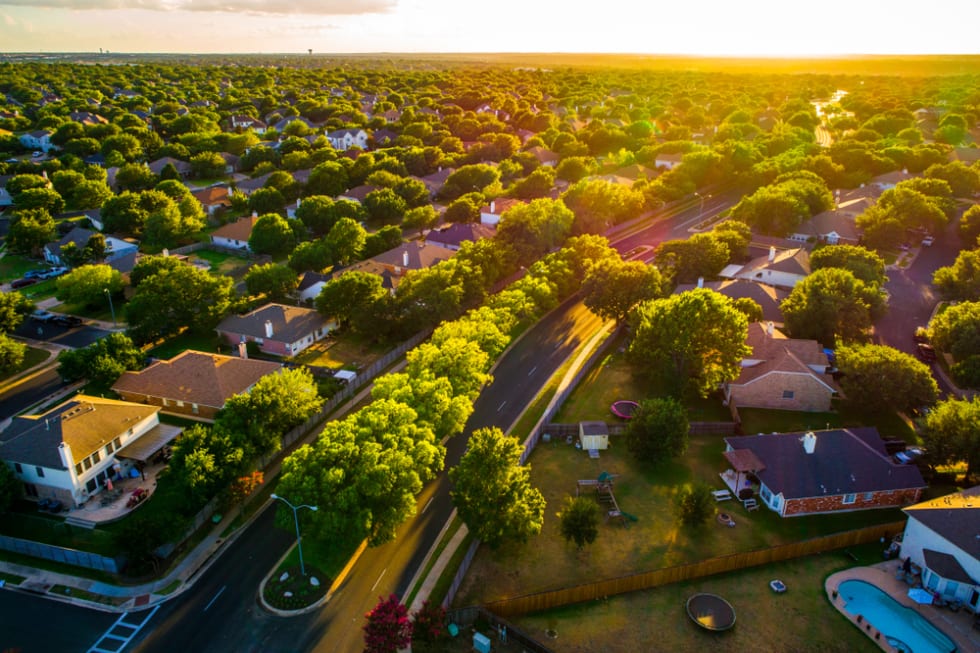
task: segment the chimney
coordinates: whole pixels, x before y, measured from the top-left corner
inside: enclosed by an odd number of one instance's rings
[[[58,446],[59,455],[62,463],[66,469],[71,470],[74,468],[74,464],[73,457],[70,445],[65,442],[61,442]]]
[[[703,288],[704,286],[704,278],[703,276],[699,276],[697,280],[697,288]]]
[[[247,348],[246,342],[244,340],[239,342],[238,347],[238,354],[241,359],[248,359]]]
[[[301,204],[301,198],[298,198],[296,201],[296,208],[299,208]]]
[[[773,321],[768,321],[767,324],[766,328],[766,332],[769,337],[773,337],[774,333],[774,325]]]
[[[162,251],[162,256],[165,257],[169,257],[170,255],[169,250],[168,248],[164,248]]]
[[[257,218],[257,212],[253,210],[251,218]]]
[[[490,204],[490,212],[491,214],[495,213],[495,201],[491,201]]]
[[[407,247],[406,248],[403,252],[402,263],[403,261],[403,267],[408,267],[409,265],[409,253]]]
[[[817,442],[817,438],[813,431],[809,431],[802,437],[803,446],[805,453],[809,454],[813,454],[815,451],[815,447]]]
[[[776,254],[776,250],[774,246],[770,246],[769,252],[768,259],[770,262],[774,261]]]
[[[273,327],[271,320],[266,320],[264,325],[265,329],[265,338],[271,338],[274,332]]]

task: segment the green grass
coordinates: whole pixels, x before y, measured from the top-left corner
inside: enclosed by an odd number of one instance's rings
[[[214,333],[203,335],[187,331],[182,334],[166,341],[147,351],[147,355],[162,359],[169,359],[189,349],[215,353],[228,353],[232,350],[227,344],[221,343]]]
[[[52,355],[48,350],[32,347],[27,347],[23,361],[18,367],[0,375],[0,382],[7,380],[29,369],[46,361]]]
[[[172,593],[178,589],[183,583],[183,581],[179,579],[175,579],[171,583],[155,592],[157,594],[166,596]]]
[[[325,339],[315,343],[294,357],[295,362],[308,365],[327,367],[334,369],[346,369],[355,371],[369,366],[384,355],[388,349],[362,336],[347,331],[336,336],[332,335]]]
[[[0,571],[0,580],[4,581],[4,583],[12,585],[18,585],[25,581],[27,577],[20,576],[18,575]]]
[[[360,542],[323,542],[310,538],[304,538],[303,555],[306,567],[315,567],[325,574],[329,579],[319,579],[328,584],[339,575],[359,547]],[[273,575],[277,575],[287,568],[299,565],[299,550],[294,546]],[[289,531],[292,532],[292,524]]]
[[[411,605],[421,587],[421,584],[430,573],[433,567],[438,560],[440,556],[461,526],[462,522],[458,517],[454,517],[433,552],[419,576],[420,580],[419,584],[412,588],[405,602],[406,605]],[[450,564],[444,569],[443,574],[449,573],[451,578],[454,576],[459,565],[454,565]]]
[[[111,556],[115,554],[116,550],[111,538],[106,534],[97,530],[91,530],[66,524],[62,518],[48,515],[32,514],[33,504],[23,505],[28,502],[21,502],[0,521],[0,533],[13,537],[64,547],[88,551],[102,555]]]
[[[16,254],[12,254],[8,252],[0,261],[0,281],[7,282],[23,277],[23,274],[32,269],[43,267],[45,263]]]
[[[437,581],[434,585],[431,593],[428,599],[430,603],[440,605],[446,596],[458,570],[474,538],[473,534],[469,533],[462,541]]]
[[[217,275],[224,276],[241,271],[246,266],[251,262],[247,259],[227,252],[221,252],[208,249],[203,249],[195,252],[191,255],[193,258],[202,259],[211,264],[211,273]]]
[[[912,443],[918,441],[913,427],[895,413],[877,414],[863,412],[858,408],[841,402],[838,412],[811,412],[746,408],[739,410],[744,434],[794,432],[815,429],[836,428],[850,426],[873,426],[878,428],[880,435],[884,438],[900,438]]]
[[[113,318],[113,314],[107,299],[96,306],[91,306],[84,303],[62,303],[55,306],[52,310],[59,312],[78,316],[84,318],[102,321],[112,323]],[[125,315],[121,301],[114,300],[115,316],[117,323],[124,323]]]

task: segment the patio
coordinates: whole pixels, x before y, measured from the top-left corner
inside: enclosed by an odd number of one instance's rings
[[[837,610],[850,619],[852,617],[843,609],[843,601],[840,597],[834,598],[838,585],[845,580],[862,580],[876,586],[902,605],[915,610],[956,643],[958,651],[965,652],[980,651],[980,631],[973,627],[976,615],[968,609],[961,609],[957,612],[931,605],[918,604],[908,596],[910,585],[901,579],[902,559],[896,559],[865,567],[855,567],[830,575],[825,582],[825,588],[828,598]]]

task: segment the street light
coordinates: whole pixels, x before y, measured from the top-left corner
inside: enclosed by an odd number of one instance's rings
[[[704,196],[697,192],[693,194],[700,199],[700,205],[698,218],[700,222],[703,217],[704,204],[706,199],[711,197],[711,195]]]
[[[108,298],[111,313],[113,322],[113,326],[115,327],[117,326],[113,303],[111,298],[111,294],[109,290],[105,287],[104,292]]]
[[[271,498],[275,500],[279,500],[283,502],[293,510],[294,517],[301,570],[302,575],[306,576],[305,568],[303,558],[300,532],[298,518],[298,509],[303,508],[307,508],[314,512],[318,511],[318,507],[304,504],[297,506],[295,506],[286,499],[275,494],[271,494]]]

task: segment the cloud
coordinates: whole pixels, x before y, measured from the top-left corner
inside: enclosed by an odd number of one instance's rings
[[[398,0],[0,0],[0,5],[79,10],[108,10],[135,9],[165,11],[183,10],[188,11],[268,15],[272,14],[283,15],[352,15],[389,12],[396,7]]]

